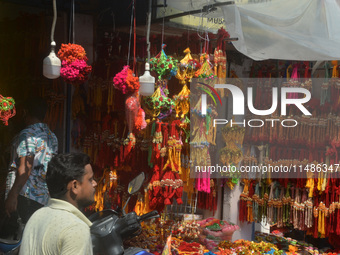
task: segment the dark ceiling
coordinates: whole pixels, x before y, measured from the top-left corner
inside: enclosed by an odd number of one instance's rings
[[[78,13],[93,15],[97,18],[97,26],[110,26],[114,25],[118,27],[130,25],[132,8],[132,0],[74,0],[75,8],[75,12]],[[7,3],[17,4],[23,6],[27,6],[41,9],[42,11],[52,12],[52,0],[0,0],[0,2]],[[146,23],[146,15],[148,7],[148,0],[135,0],[135,6],[136,20],[137,26],[142,25]],[[73,1],[71,0],[57,0],[57,7],[58,13],[62,12],[71,13],[71,9]],[[157,2],[152,0],[150,1]]]

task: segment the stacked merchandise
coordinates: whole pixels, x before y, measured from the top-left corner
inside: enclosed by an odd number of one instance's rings
[[[265,242],[275,244],[279,249],[292,252],[300,253],[304,252],[307,254],[323,254],[318,249],[311,244],[302,241],[298,241],[294,239],[277,235],[271,234],[266,234],[258,232],[255,232],[255,238],[256,242]]]
[[[154,221],[144,222],[142,226],[142,232],[137,236],[124,242],[124,247],[139,247],[144,249],[148,249],[151,253],[156,254],[161,254],[166,242],[167,237],[170,235],[172,227],[175,222],[172,220],[156,220]]]

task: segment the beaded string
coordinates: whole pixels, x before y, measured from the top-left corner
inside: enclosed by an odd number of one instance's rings
[[[253,183],[255,182],[251,181],[250,180],[249,194],[247,202],[247,206],[248,210],[247,219],[248,222],[252,222],[254,221],[253,216],[253,206],[251,197],[253,196],[254,192]]]
[[[288,183],[286,190],[285,198],[284,203],[284,208],[283,223],[285,227],[288,223],[289,225],[290,211],[290,200],[291,202],[290,191],[289,193],[290,189],[291,183]]]
[[[278,184],[279,186],[278,182],[274,182],[274,200],[273,221],[274,223],[278,223],[278,207],[279,193],[279,189]]]
[[[259,182],[257,182],[255,186],[255,191],[253,197],[253,218],[255,222],[258,222],[259,206],[259,197],[260,199],[259,194],[260,194],[259,187]]]
[[[274,210],[273,206],[274,200],[274,195],[275,181],[269,185],[270,187],[269,197],[267,209],[267,218],[268,224],[272,225],[274,222]]]
[[[325,79],[323,83],[322,82],[321,90],[320,101],[320,105],[324,105],[326,101],[329,102],[330,102],[330,97],[329,80],[329,64],[326,60],[324,67],[325,67]]]
[[[239,213],[239,218],[240,222],[242,222],[246,221],[247,217],[246,216],[247,207],[247,203],[249,196],[249,184],[250,180],[246,179],[243,179],[242,182],[244,183],[244,187],[243,191],[240,196]]]
[[[278,208],[277,221],[277,226],[279,227],[283,227],[283,209],[284,211],[283,205],[284,191],[284,187],[280,187],[280,192],[278,204]]]

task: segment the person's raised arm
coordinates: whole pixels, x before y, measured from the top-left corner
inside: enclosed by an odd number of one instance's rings
[[[27,181],[31,173],[34,157],[35,156],[25,156],[20,158],[20,165],[18,169],[17,168],[17,173],[15,181],[9,193],[5,203],[5,208],[6,212],[9,217],[11,213],[16,211],[17,209],[17,202],[18,196],[21,190]]]

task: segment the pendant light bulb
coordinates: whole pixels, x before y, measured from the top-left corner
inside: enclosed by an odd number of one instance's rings
[[[49,55],[43,60],[43,74],[46,78],[51,79],[55,79],[59,77],[60,76],[61,62],[60,60],[55,53],[56,44],[54,40],[54,34],[57,17],[57,11],[56,0],[53,0],[53,19],[51,31],[51,51]]]
[[[140,87],[139,90],[140,95],[145,96],[151,96],[154,92],[155,77],[151,76],[149,70],[150,70],[150,66],[149,63],[146,63],[145,66],[145,73],[141,76],[139,78]]]
[[[49,55],[43,60],[43,74],[46,78],[51,79],[55,79],[59,77],[60,75],[61,62],[60,60],[55,53],[55,50],[56,44],[53,40],[51,43],[51,51]]]

